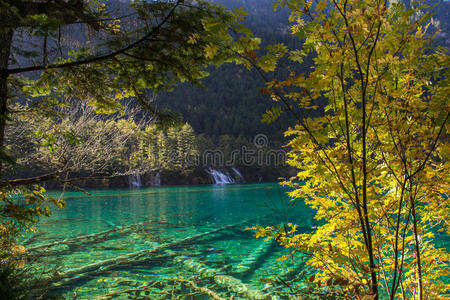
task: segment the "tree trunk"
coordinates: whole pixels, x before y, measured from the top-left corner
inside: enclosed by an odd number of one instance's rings
[[[5,158],[4,139],[5,137],[6,123],[8,116],[8,107],[7,103],[8,99],[8,88],[7,84],[8,76],[8,71],[7,73],[9,62],[10,50],[12,42],[13,33],[13,29],[9,28],[0,29],[0,91],[0,176],[3,169],[3,162]]]
[[[414,250],[416,258],[417,277],[418,295],[418,299],[421,300],[423,299],[422,272],[421,267],[421,259],[419,243],[420,243],[417,225],[417,218],[415,210],[415,201],[411,194],[410,196],[411,212],[413,224],[414,244]]]
[[[6,156],[4,145],[6,122],[8,118],[8,85],[7,87],[9,59],[11,50],[12,40],[15,28],[21,26],[19,18],[6,7],[0,7],[0,19],[2,23],[0,27],[0,112],[0,175],[4,169],[4,163]],[[22,18],[27,18],[28,16],[43,13],[55,17],[60,18],[66,23],[70,23],[82,18],[82,14],[84,10],[84,1],[80,0],[71,0],[67,2],[61,1],[44,1],[40,2],[26,1],[18,1],[12,6],[17,8]]]

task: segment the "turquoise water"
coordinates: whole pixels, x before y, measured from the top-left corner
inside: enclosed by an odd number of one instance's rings
[[[173,288],[169,283],[176,279],[193,279],[204,285],[208,280],[213,284],[216,275],[232,277],[250,290],[263,290],[267,285],[267,279],[277,275],[287,275],[299,265],[300,256],[284,262],[277,260],[287,251],[273,242],[266,242],[261,239],[255,239],[254,232],[245,228],[255,225],[278,225],[293,222],[305,230],[311,226],[311,211],[302,204],[292,206],[283,188],[276,184],[249,184],[247,185],[171,187],[130,190],[91,191],[91,196],[75,193],[66,193],[66,209],[56,210],[50,218],[43,218],[37,226],[39,231],[35,234],[26,236],[24,242],[30,253],[39,258],[34,264],[40,277],[48,276],[46,272],[64,274],[52,284],[52,292],[73,299],[75,293],[78,299],[93,299],[109,294],[109,299],[128,299],[130,293],[119,293],[125,290],[132,290],[146,284],[159,282],[161,293],[149,294],[150,299],[164,299],[164,291]],[[217,285],[217,291],[226,291],[225,287]],[[234,299],[243,299],[248,297],[242,294]],[[161,249],[152,253],[149,249]],[[192,237],[184,243],[180,241]],[[86,268],[90,264],[95,266]],[[114,260],[121,257],[125,259]]]

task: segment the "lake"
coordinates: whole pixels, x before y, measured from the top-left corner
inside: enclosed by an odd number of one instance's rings
[[[179,280],[196,281],[201,286],[216,284],[215,291],[222,292],[235,289],[235,299],[248,299],[266,292],[271,278],[277,275],[287,279],[300,271],[302,259],[301,254],[282,262],[277,259],[289,252],[274,242],[254,238],[254,232],[245,229],[254,225],[280,225],[292,222],[300,225],[300,230],[306,230],[311,227],[312,217],[311,211],[301,203],[292,206],[284,188],[274,183],[266,184],[223,185],[149,188],[143,189],[90,191],[91,195],[72,192],[66,193],[66,209],[55,210],[50,218],[42,218],[37,227],[39,232],[25,236],[24,242],[32,255],[39,259],[31,265],[36,267],[39,276],[44,278],[50,274],[58,274],[58,279],[52,283],[52,292],[73,299],[75,294],[80,299],[141,299],[141,288],[146,285],[153,285],[146,297],[153,299],[165,299],[168,293],[187,290],[175,282]],[[188,299],[205,299],[193,296]]]

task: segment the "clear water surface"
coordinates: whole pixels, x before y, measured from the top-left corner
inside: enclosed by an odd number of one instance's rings
[[[311,228],[312,212],[302,203],[292,206],[284,188],[275,183],[270,184],[247,184],[243,185],[167,187],[129,190],[112,190],[90,191],[90,196],[74,192],[66,193],[66,208],[54,211],[51,217],[40,220],[37,233],[26,236],[23,243],[39,258],[34,264],[40,272],[67,274],[55,283],[53,292],[73,299],[75,293],[78,299],[93,299],[123,290],[131,289],[156,280],[163,281],[172,278],[191,278],[199,273],[182,262],[189,261],[200,264],[205,275],[205,268],[220,270],[221,274],[232,276],[253,289],[261,290],[268,284],[263,279],[293,271],[298,262],[281,262],[277,259],[288,252],[276,243],[255,239],[254,233],[246,228],[255,225],[280,225],[292,222],[300,225],[300,230]],[[140,256],[132,256],[148,249],[153,249],[170,244],[162,250]],[[97,263],[103,266],[88,269],[82,267]],[[125,261],[113,261],[120,256],[128,257]],[[127,299],[127,294],[118,294],[117,299]],[[189,237],[194,237],[185,243],[179,241]],[[63,243],[49,244],[64,240],[69,239]]]

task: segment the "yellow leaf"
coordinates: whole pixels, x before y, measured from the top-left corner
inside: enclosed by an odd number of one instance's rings
[[[325,9],[327,5],[327,1],[325,0],[320,1],[317,5],[316,8],[317,13],[318,12],[322,12]]]
[[[217,53],[218,51],[218,47],[216,45],[212,44],[208,44],[205,48],[205,54],[206,58],[213,59]]]

